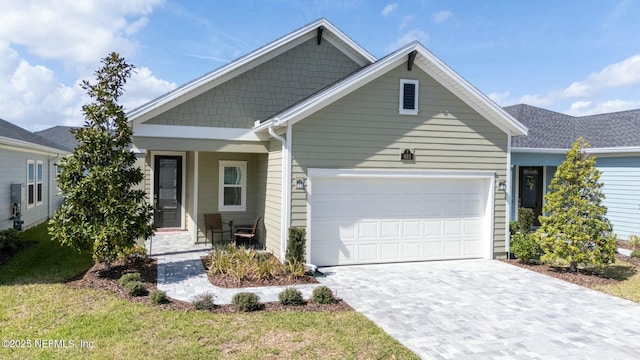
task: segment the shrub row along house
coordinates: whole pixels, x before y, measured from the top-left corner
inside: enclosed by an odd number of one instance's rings
[[[581,135],[591,142],[604,178],[610,217],[618,234],[640,233],[638,222],[640,199],[638,184],[640,163],[638,134],[640,111],[576,118],[525,105],[500,108],[416,41],[378,60],[325,19],[319,19],[128,113],[137,160],[145,175],[143,186],[152,202],[159,208],[154,220],[160,231],[180,229],[190,233],[195,242],[207,242],[204,214],[220,213],[223,221],[249,225],[261,217],[257,237],[262,246],[284,259],[288,230],[291,225],[307,229],[307,261],[317,265],[328,265],[448,259],[505,257],[509,249],[508,221],[515,219],[518,206],[534,208],[539,215],[545,190],[570,144]],[[14,181],[28,184],[23,167]]]

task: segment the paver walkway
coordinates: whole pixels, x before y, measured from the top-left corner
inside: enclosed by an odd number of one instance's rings
[[[187,232],[181,231],[177,232],[165,232],[157,233],[151,240],[147,240],[145,245],[150,256],[157,259],[157,268],[158,274],[157,285],[158,289],[166,292],[167,296],[181,301],[192,301],[196,295],[206,293],[214,293],[216,304],[230,304],[234,294],[246,291],[256,293],[262,302],[278,301],[278,294],[287,287],[292,287],[301,291],[304,298],[309,299],[313,290],[318,284],[283,286],[242,288],[228,289],[215,286],[209,282],[203,266],[200,257],[208,254],[211,250],[211,245],[195,244]]]
[[[640,359],[640,304],[629,301],[493,260],[450,261],[333,267],[319,269],[327,275],[319,280],[335,291],[355,309],[369,318],[389,334],[425,359]]]

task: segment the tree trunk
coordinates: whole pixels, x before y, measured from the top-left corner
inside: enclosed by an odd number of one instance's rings
[[[570,264],[570,271],[572,272],[576,272],[578,271],[577,262],[573,261],[571,261]]]

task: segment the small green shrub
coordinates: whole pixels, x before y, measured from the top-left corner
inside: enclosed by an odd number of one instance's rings
[[[196,310],[211,310],[215,309],[216,305],[214,302],[215,298],[215,295],[211,293],[203,293],[195,296],[193,301],[192,302]]]
[[[158,304],[163,304],[168,302],[168,300],[164,291],[158,290],[157,289],[150,292],[149,297],[153,303]]]
[[[269,257],[263,260],[259,261],[257,265],[257,269],[256,278],[259,279],[271,279],[284,272],[284,268],[282,263],[274,257],[269,254],[268,253]]]
[[[132,247],[124,250],[118,253],[117,258],[121,260],[130,260],[128,261],[147,259],[147,252],[145,246],[135,245]]]
[[[518,210],[518,215],[519,231],[523,233],[527,233],[531,232],[533,225],[535,216],[533,209],[520,207]]]
[[[0,230],[0,253],[10,253],[15,251],[21,248],[23,244],[22,234],[16,230],[11,228],[12,229]]]
[[[538,241],[537,240],[537,234],[533,233],[517,233],[512,236],[511,241],[511,245],[510,247],[513,254],[523,263],[530,263],[534,261],[538,261],[543,254],[543,250]]]
[[[299,290],[292,288],[288,288],[284,290],[279,294],[279,300],[282,305],[289,305],[298,306],[306,304],[303,298],[302,294]]]
[[[517,233],[519,231],[520,225],[518,221],[510,221],[509,224],[509,230],[511,235],[513,235]]]
[[[304,264],[305,258],[305,251],[306,245],[305,243],[306,231],[304,228],[294,227],[289,227],[289,240],[287,246],[285,257],[285,261],[288,262],[296,261]]]
[[[336,302],[336,300],[333,295],[332,291],[327,287],[325,286],[319,286],[313,290],[312,297],[313,301],[317,303],[324,304],[331,304]]]
[[[635,250],[631,252],[630,256],[634,258],[639,258],[640,260],[640,251],[636,250]]]
[[[140,273],[136,272],[131,272],[133,273],[127,273],[122,275],[119,280],[119,284],[124,287],[129,283],[134,281],[138,281],[139,283],[142,279]]]
[[[148,294],[148,292],[143,283],[139,281],[128,281],[124,286],[125,289],[127,293],[131,296],[143,296]]]
[[[640,236],[636,235],[631,235],[629,238],[629,242],[633,250],[640,250]]]
[[[250,292],[242,292],[240,293],[236,293],[232,298],[232,304],[236,306],[239,311],[248,312],[259,310],[261,306],[258,295]]]

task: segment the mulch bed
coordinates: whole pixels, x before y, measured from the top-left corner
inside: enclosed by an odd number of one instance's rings
[[[616,279],[607,277],[589,270],[579,269],[578,272],[571,272],[568,267],[559,267],[543,264],[523,264],[517,260],[500,260],[506,263],[533,271],[586,287],[593,288],[598,285],[616,284],[622,281]],[[627,262],[632,264],[636,267],[636,271],[640,271],[640,259],[633,258],[619,254],[615,255],[618,260]]]
[[[169,298],[169,302],[162,304],[154,304],[147,296],[135,297],[128,295],[118,282],[119,278],[124,274],[138,271],[141,275],[141,280],[149,291],[157,289],[156,283],[157,277],[157,263],[155,259],[137,259],[133,261],[119,261],[112,263],[111,270],[105,272],[103,263],[98,263],[93,266],[82,276],[67,283],[70,287],[81,288],[89,288],[108,291],[119,297],[134,303],[142,303],[168,310],[195,311],[193,304]],[[298,306],[284,306],[277,302],[264,303],[261,311],[274,312],[290,311],[305,312],[315,312],[319,311],[328,312],[351,311],[351,307],[340,299],[337,303],[324,305],[308,301],[306,305]],[[215,313],[238,313],[234,305],[219,305],[212,311]],[[281,284],[282,280],[278,280],[268,285]]]

